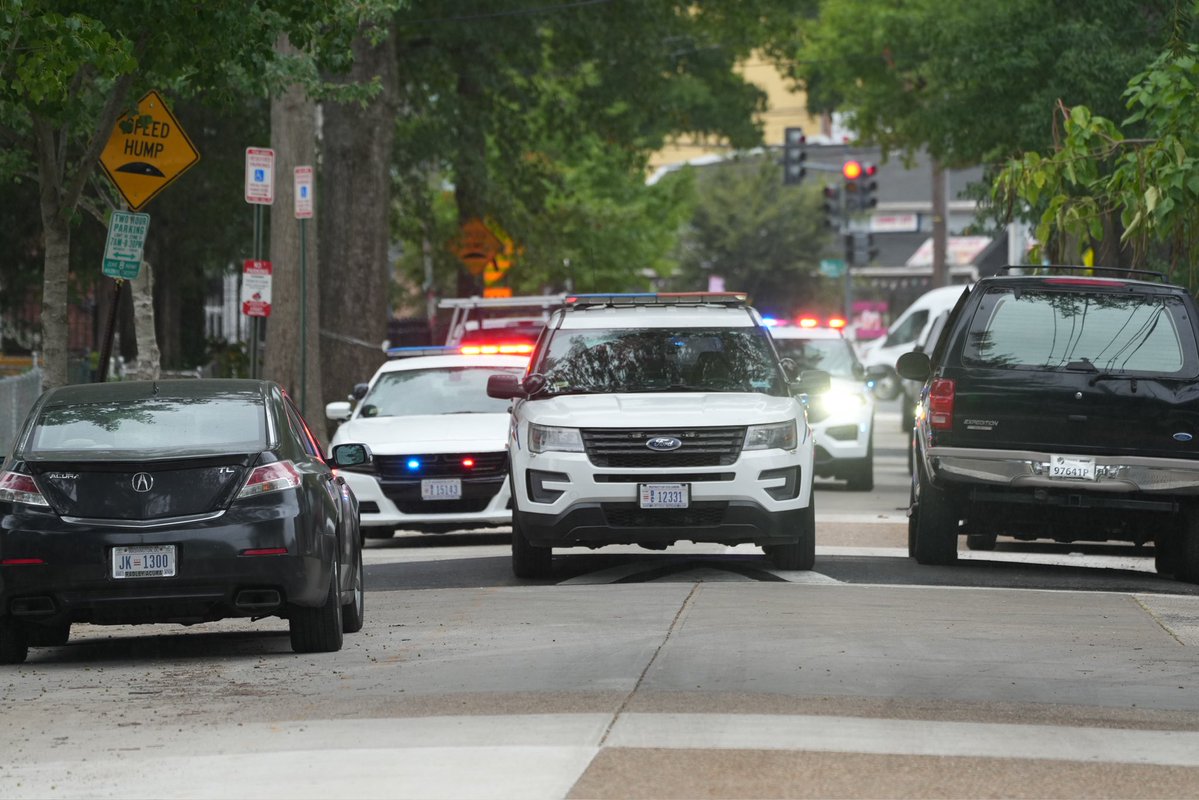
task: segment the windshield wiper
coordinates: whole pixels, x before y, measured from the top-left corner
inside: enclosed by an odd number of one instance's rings
[[[728,391],[730,390],[711,386],[701,386],[692,384],[680,383],[674,383],[666,386],[643,387],[639,387],[635,389],[624,389],[625,392],[651,393],[672,392],[713,392]]]

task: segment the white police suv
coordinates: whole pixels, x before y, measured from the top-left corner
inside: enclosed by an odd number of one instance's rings
[[[780,360],[759,314],[738,293],[575,295],[551,315],[523,378],[503,374],[489,379],[488,392],[492,397],[513,399],[509,443],[513,512],[513,570],[518,577],[543,578],[552,575],[552,548],[630,543],[658,550],[679,541],[760,544],[780,569],[810,569],[814,561],[813,438],[798,394],[828,390],[828,373],[812,370],[795,383]]]
[[[326,405],[326,416],[340,422],[331,446],[350,441],[367,443],[374,456],[372,463],[356,468],[338,468],[359,500],[362,531],[369,538],[390,538],[396,529],[436,533],[450,530],[508,525],[510,521],[507,442],[508,403],[487,396],[487,381],[494,374],[506,374],[515,379],[524,374],[531,344],[475,345],[463,347],[395,348],[388,351],[391,360],[381,366],[368,384],[356,386],[357,407],[343,401]]]
[[[830,373],[831,385],[829,392],[811,398],[807,413],[815,436],[815,471],[818,476],[846,480],[850,491],[869,491],[874,488],[873,461],[874,398],[866,380],[866,370],[858,360],[850,343],[839,330],[827,327],[806,326],[802,324],[771,327],[771,334],[781,357],[793,359],[801,370],[818,369]]]

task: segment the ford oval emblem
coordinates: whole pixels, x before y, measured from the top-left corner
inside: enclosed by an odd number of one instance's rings
[[[1194,437],[1189,433],[1183,432],[1173,433],[1173,437],[1176,441],[1183,442],[1188,442],[1192,441]]]
[[[652,450],[665,452],[679,449],[682,445],[682,441],[674,437],[655,437],[646,441],[646,447]]]

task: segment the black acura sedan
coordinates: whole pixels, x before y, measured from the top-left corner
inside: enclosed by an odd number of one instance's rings
[[[29,413],[0,478],[0,663],[22,663],[30,647],[65,644],[73,623],[111,624],[170,623],[194,624],[230,617],[283,617],[289,621],[291,645],[296,652],[337,651],[344,632],[356,632],[363,626],[364,586],[357,500],[333,468],[368,462],[372,456],[363,444],[338,445],[329,463],[292,401],[280,386],[270,381],[201,379],[72,385],[46,391]]]

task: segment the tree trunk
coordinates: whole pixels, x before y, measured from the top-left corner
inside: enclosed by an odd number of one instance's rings
[[[276,188],[270,228],[270,250],[272,265],[272,304],[262,375],[284,386],[300,408],[316,437],[327,443],[321,388],[320,359],[319,273],[317,259],[316,226],[310,221],[301,222],[294,215],[294,167],[315,165],[316,107],[301,86],[294,84],[271,100],[271,142],[276,154]],[[295,48],[282,36],[276,48],[280,53],[296,53]]]
[[[947,174],[942,163],[935,159],[932,164],[932,188],[933,243],[932,287],[937,288],[950,285],[950,275],[947,255],[948,247],[948,233]]]
[[[153,273],[150,263],[143,261],[137,278],[132,281],[131,289],[136,346],[137,352],[133,378],[140,380],[157,380],[160,376],[160,355],[155,328],[155,316],[153,292]]]
[[[320,276],[320,296],[323,321],[321,378],[325,401],[343,400],[355,384],[368,380],[385,358],[380,346],[386,335],[392,269],[389,262],[390,168],[397,113],[397,71],[394,28],[389,29],[388,36],[373,47],[363,35],[353,44],[354,62],[348,79],[366,83],[378,76],[382,89],[365,107],[355,104],[329,103],[323,107],[320,222],[320,261],[329,266]]]
[[[66,385],[68,381],[68,334],[67,317],[69,262],[71,234],[70,224],[61,207],[62,174],[57,165],[53,135],[48,125],[37,120],[37,153],[40,190],[40,211],[45,243],[41,320],[41,355],[43,366],[42,385],[47,389]]]

